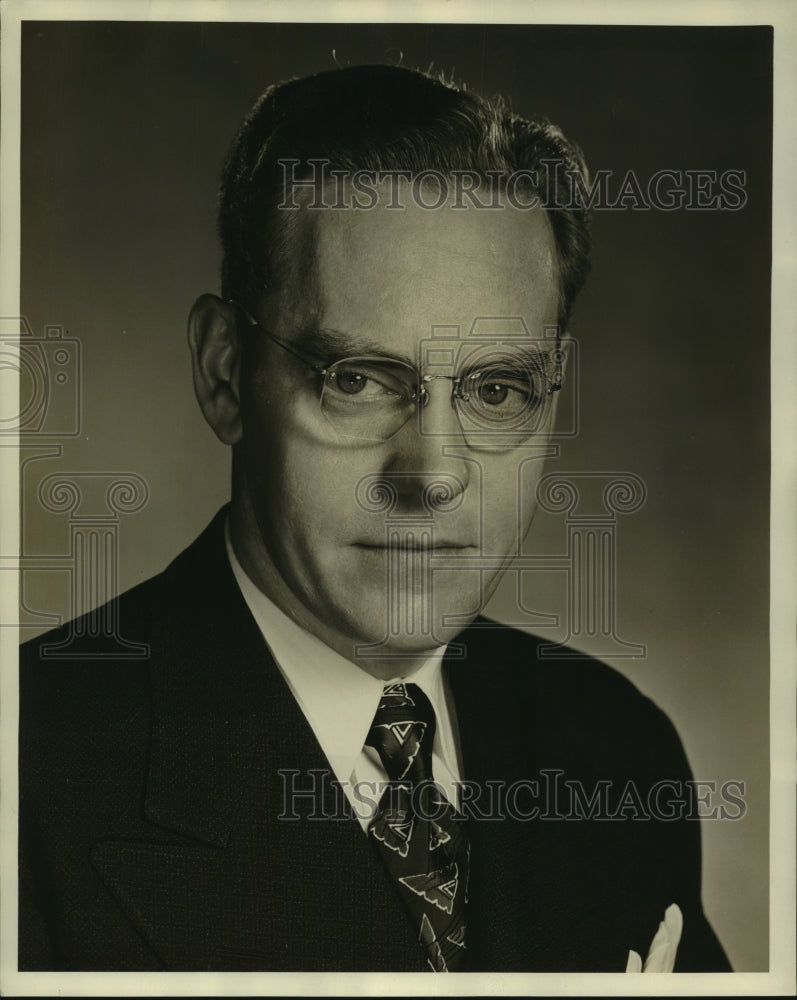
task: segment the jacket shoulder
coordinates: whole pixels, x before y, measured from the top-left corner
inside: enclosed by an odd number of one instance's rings
[[[634,768],[660,770],[664,761],[681,776],[690,772],[678,733],[668,716],[624,674],[600,660],[563,646],[557,649],[555,657],[550,655],[550,641],[481,617],[459,637],[468,652],[460,684],[466,701],[484,704],[485,678],[489,678],[488,701],[517,727],[525,729],[537,746],[551,748],[552,759],[591,761],[603,769],[627,770],[631,761]],[[454,677],[458,667],[453,665],[450,676]]]
[[[566,646],[554,646],[549,640],[496,621],[480,617],[461,634],[460,641],[465,649],[465,658],[475,665],[490,662],[490,675],[523,691],[557,694],[567,691],[573,704],[580,702],[592,703],[594,697],[633,702],[649,701],[623,673],[597,658]]]
[[[58,698],[65,684],[74,691],[76,685],[98,683],[104,675],[120,676],[139,672],[149,659],[149,640],[152,612],[159,606],[162,587],[162,574],[140,584],[103,605],[22,644],[19,650],[20,676],[20,694],[24,701],[32,700],[39,702],[48,697]]]
[[[20,685],[33,697],[38,692],[42,697],[66,684],[74,691],[83,682],[92,684],[102,677],[136,676],[151,660],[151,642],[163,640],[164,632],[193,628],[197,621],[207,620],[206,609],[200,606],[211,589],[207,584],[217,580],[224,565],[223,521],[227,509],[222,509],[202,534],[161,572],[126,591],[100,606],[20,646]]]

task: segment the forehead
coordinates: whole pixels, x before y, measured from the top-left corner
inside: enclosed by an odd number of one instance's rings
[[[291,296],[306,322],[395,351],[413,355],[419,341],[429,336],[433,326],[458,326],[463,336],[480,317],[523,317],[533,337],[541,335],[542,325],[556,323],[558,287],[555,245],[549,221],[542,209],[503,209],[455,208],[448,204],[431,211],[410,203],[399,209],[389,209],[382,203],[369,210],[327,208],[312,217],[313,244],[312,279],[306,269],[299,297]]]

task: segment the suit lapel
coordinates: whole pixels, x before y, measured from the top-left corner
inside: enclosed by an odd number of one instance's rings
[[[624,887],[610,881],[603,831],[591,823],[523,817],[542,802],[543,770],[555,770],[557,761],[564,761],[545,721],[545,713],[556,710],[536,691],[533,640],[507,630],[479,629],[478,624],[462,635],[468,651],[465,661],[449,661],[446,666],[458,719],[464,776],[482,793],[472,804],[467,826],[472,848],[471,899],[469,910],[469,936],[474,970],[535,971],[577,970],[594,971],[624,971],[628,945],[622,919],[632,912]],[[535,794],[528,790],[528,781],[539,782]],[[513,647],[522,640],[523,650]]]
[[[215,522],[216,532],[209,538],[207,533],[177,559],[162,577],[163,596],[153,618],[152,664],[153,717],[151,752],[145,804],[146,817],[154,823],[217,846],[224,846],[229,836],[237,805],[249,779],[254,754],[263,741],[264,713],[277,674],[255,624],[239,594],[223,546],[222,525]]]
[[[490,683],[491,658],[510,653],[493,645],[488,653],[478,631],[470,631],[464,636],[467,653],[464,661],[447,661],[446,667],[457,716],[464,778],[473,789],[467,811],[467,828],[471,846],[471,874],[468,925],[468,938],[475,970],[493,969],[516,970],[524,966],[517,963],[521,955],[528,957],[531,938],[527,932],[531,916],[528,846],[528,830],[506,816],[502,802],[504,791],[512,782],[529,775],[522,762],[528,751],[519,742],[517,720],[512,717],[517,708],[516,700],[507,698],[503,685]],[[549,861],[555,866],[556,857]]]
[[[223,546],[223,511],[194,545],[183,553],[160,578],[160,592],[151,621],[152,740],[143,812],[155,831],[151,842],[106,841],[95,846],[91,860],[122,907],[168,968],[380,969],[423,968],[414,931],[376,856],[332,778],[327,760],[268,651],[235,582]],[[286,804],[286,788],[314,792]]]
[[[415,932],[393,887],[339,791],[336,797],[326,759],[272,659],[236,585],[224,551],[222,512],[206,533],[159,578],[147,639],[151,645],[152,737],[143,806],[151,837],[99,842],[92,851],[93,864],[130,919],[167,969],[421,970],[425,967]],[[507,815],[501,819],[469,819],[472,860],[469,941],[475,970],[624,969],[633,910],[623,886],[612,885],[589,823],[525,822]],[[465,777],[482,789],[532,778],[557,761],[560,748],[541,718],[552,707],[535,692],[528,637],[476,629],[466,632],[467,659],[447,664],[460,732]],[[292,780],[294,788],[316,791],[285,811],[285,789]],[[473,812],[489,815],[492,808],[484,798]]]

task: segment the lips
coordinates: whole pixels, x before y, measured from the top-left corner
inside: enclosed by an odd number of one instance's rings
[[[417,542],[408,540],[390,544],[383,542],[360,542],[354,543],[354,547],[367,550],[382,551],[444,552],[460,551],[475,548],[472,544],[463,542],[443,541],[436,541],[431,544],[418,544]]]

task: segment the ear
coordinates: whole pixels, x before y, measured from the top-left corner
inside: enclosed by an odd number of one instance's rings
[[[194,386],[199,405],[208,423],[222,442],[229,445],[235,445],[241,438],[241,422],[239,385],[241,350],[236,323],[236,312],[234,306],[210,293],[199,297],[191,310],[188,323],[188,339],[191,352]]]

